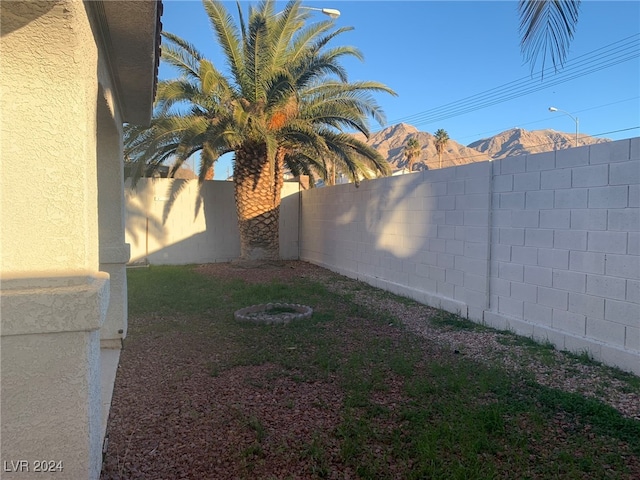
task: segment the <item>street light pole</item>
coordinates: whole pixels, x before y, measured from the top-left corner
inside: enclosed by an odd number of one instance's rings
[[[568,116],[574,120],[576,126],[575,139],[575,145],[577,148],[578,144],[578,136],[579,124],[579,120],[578,118],[573,116],[567,112],[563,110],[561,110],[555,107],[550,107],[547,109],[551,112],[558,112],[566,114]]]
[[[338,18],[341,14],[340,10],[328,8],[317,8],[311,7],[301,6],[298,8],[310,10],[319,11],[333,19],[334,19]]]

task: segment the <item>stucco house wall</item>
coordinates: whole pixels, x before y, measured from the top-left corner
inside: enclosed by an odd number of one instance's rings
[[[122,139],[122,121],[143,122],[149,121],[157,71],[159,16],[162,4],[155,1],[124,2],[32,1],[0,3],[0,131],[0,261],[0,370],[2,478],[43,478],[48,475],[35,471],[37,461],[54,460],[59,478],[99,479],[104,432],[122,337],[126,335],[126,288],[125,267],[129,253],[124,241],[124,217]],[[134,35],[121,36],[130,30],[129,21],[137,25]]]

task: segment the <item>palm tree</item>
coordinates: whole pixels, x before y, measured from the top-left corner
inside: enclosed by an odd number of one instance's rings
[[[389,87],[374,81],[348,82],[346,71],[338,61],[344,57],[362,58],[360,51],[351,46],[327,47],[331,41],[351,28],[334,28],[334,21],[328,20],[306,25],[310,10],[300,8],[300,0],[290,0],[281,12],[276,12],[274,0],[264,0],[255,8],[250,5],[246,22],[238,2],[238,25],[220,1],[204,0],[203,4],[218,42],[226,57],[229,73],[225,76],[191,44],[171,33],[164,33],[163,59],[181,72],[180,78],[159,83],[154,117],[148,129],[127,128],[126,155],[142,164],[159,165],[171,156],[177,166],[199,151],[201,157],[200,180],[221,155],[234,151],[234,189],[240,235],[241,260],[279,259],[278,218],[284,171],[327,179],[328,166],[337,167],[357,184],[361,178],[390,174],[390,166],[379,153],[348,131],[358,131],[369,137],[368,119],[384,124],[384,115],[371,94],[378,92],[395,94]]]
[[[439,158],[439,168],[442,168],[442,154],[444,151],[449,140],[448,133],[443,129],[439,129],[434,133],[435,139],[435,145]]]
[[[533,70],[540,55],[542,55],[542,72],[544,72],[546,56],[550,56],[554,67],[562,66],[566,58],[569,48],[578,20],[580,0],[520,0],[518,6],[520,18],[521,49],[526,61],[530,63]]]
[[[409,172],[413,171],[413,167],[416,159],[420,156],[421,150],[421,146],[418,140],[414,137],[410,137],[404,149],[404,154],[407,159],[407,167]]]

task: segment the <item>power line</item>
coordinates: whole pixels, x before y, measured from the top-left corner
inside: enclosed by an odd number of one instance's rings
[[[600,133],[592,135],[591,136],[595,137],[600,136],[623,132],[638,129],[640,129],[640,126],[634,126],[636,127],[631,127],[623,129],[616,130],[607,132]]]
[[[480,98],[473,101],[457,105],[449,108],[449,110],[438,110],[428,113],[424,113],[421,117],[413,119],[416,124],[432,123],[457,116],[520,97],[583,76],[640,56],[640,52],[622,59],[618,57],[605,64],[600,63],[589,68],[576,72],[572,72],[568,70],[561,76],[546,84],[530,85],[517,86],[517,90],[511,92],[507,91],[496,94],[486,99]]]
[[[629,98],[595,106],[582,109],[573,112],[577,114],[622,103],[640,99],[640,96],[638,96]],[[486,135],[494,134],[503,132],[512,128],[518,128],[511,125],[505,127],[497,129],[493,129],[489,131],[481,132],[474,134],[465,136],[459,138],[462,139],[476,137]],[[543,118],[545,119],[536,120],[523,123],[518,123],[518,126],[523,126],[538,123],[544,122],[548,122],[548,118]],[[608,132],[611,133],[616,133],[614,132]]]
[[[390,124],[405,122],[417,125],[433,123],[474,111],[519,97],[593,73],[606,68],[640,57],[640,34],[633,35],[580,56],[566,63],[566,68],[546,82],[538,82],[530,77],[524,77],[477,94],[418,113],[399,118],[388,123]],[[545,72],[551,73],[554,67],[548,67]]]
[[[525,77],[474,95],[419,113],[407,116],[390,123],[396,123],[400,121],[426,121],[434,117],[447,117],[456,115],[504,101],[576,78],[640,56],[640,34],[637,34],[576,58],[567,64],[566,68],[549,82],[545,83],[540,83],[529,77]],[[600,52],[596,56],[594,52]]]

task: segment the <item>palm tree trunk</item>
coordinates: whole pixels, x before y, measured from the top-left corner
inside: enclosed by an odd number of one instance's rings
[[[266,159],[266,146],[262,144],[248,144],[236,151],[234,170],[234,190],[240,237],[240,260],[279,260],[279,211],[283,181],[282,169],[284,156],[284,152],[279,152],[273,165]]]

